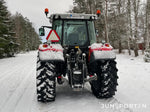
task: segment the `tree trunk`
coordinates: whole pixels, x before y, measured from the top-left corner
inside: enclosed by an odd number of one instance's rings
[[[119,27],[118,25],[119,33],[119,53],[122,53],[122,41],[121,43],[122,38],[121,37],[121,33],[120,28],[121,30],[120,26],[121,22],[120,21],[120,17],[118,18],[119,20],[118,19],[119,23]],[[118,12],[120,16],[121,13],[121,0],[119,0],[118,7]]]
[[[140,0],[136,1],[138,0],[135,0],[133,1],[134,5],[133,3],[134,7],[134,16],[135,24],[135,28],[134,41],[134,49],[135,57],[139,56],[138,51],[137,41],[138,31],[138,18],[139,4]]]
[[[134,40],[134,51],[135,57],[139,56],[138,51],[138,47],[136,42],[138,41],[135,39]]]
[[[131,54],[130,43],[130,39],[128,35],[128,42],[127,40],[128,48],[128,52],[130,56]]]
[[[109,43],[108,32],[108,28],[107,24],[108,20],[107,22],[107,17],[108,5],[108,1],[106,0],[105,1],[106,6],[105,11],[105,40],[108,44]]]
[[[122,44],[120,39],[119,42],[119,53],[122,53]]]
[[[129,35],[127,35],[128,39],[128,43],[127,41],[128,45],[128,51],[129,55],[131,55],[131,51],[130,42],[130,37],[132,40],[132,29],[131,16],[131,2],[132,1],[128,0],[128,14],[129,28]]]
[[[145,48],[149,48],[149,35],[150,37],[149,32],[149,21],[150,17],[149,19],[150,14],[149,10],[150,12],[150,1],[148,0],[147,1],[146,14],[146,37],[145,41],[146,39]]]

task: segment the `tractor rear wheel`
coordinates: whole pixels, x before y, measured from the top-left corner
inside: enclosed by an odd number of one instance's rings
[[[55,74],[55,67],[53,63],[43,62],[41,62],[38,58],[37,60],[37,75],[36,79],[37,89],[37,100],[41,102],[50,102],[55,100],[56,95],[56,91],[55,87],[56,89]]]
[[[117,73],[118,69],[116,67],[116,62],[113,60],[106,60],[108,61],[100,62],[98,65],[99,68],[97,70],[97,80],[92,81],[91,84],[91,88],[94,95],[98,98],[109,98],[113,96],[114,94],[115,96],[115,91],[117,91],[116,88],[118,84],[117,81],[118,78]]]

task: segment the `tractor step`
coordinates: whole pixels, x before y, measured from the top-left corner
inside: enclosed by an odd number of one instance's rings
[[[83,84],[74,84],[72,87],[73,91],[82,91],[84,87]]]

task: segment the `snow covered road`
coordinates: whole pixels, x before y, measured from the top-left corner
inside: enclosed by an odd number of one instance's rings
[[[93,96],[91,92],[89,84],[87,83],[84,91],[80,92],[73,92],[70,87],[66,84],[57,86],[57,94],[56,101],[51,103],[44,104],[36,102],[36,89],[35,85],[36,69],[36,59],[37,51],[27,53],[23,54],[18,54],[16,57],[3,59],[0,60],[0,112],[150,112],[150,95],[149,97],[150,91],[150,63],[144,63],[142,57],[136,58],[129,56],[121,54],[122,55],[117,55],[118,68],[119,80],[118,92],[114,98],[106,99],[98,99]],[[137,106],[142,106],[140,107],[134,107]]]

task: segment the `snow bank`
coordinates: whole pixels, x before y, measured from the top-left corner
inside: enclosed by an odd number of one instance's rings
[[[137,107],[131,108],[133,111],[134,112],[150,112],[150,99],[149,95],[150,91],[150,63],[145,63],[143,59],[143,56],[141,51],[139,52],[139,56],[137,57],[134,56],[134,52],[132,50],[132,55],[130,56],[128,55],[128,51],[126,50],[124,54],[117,54],[117,59],[116,57],[117,63],[118,73],[119,77],[118,81],[119,87],[118,85],[118,90],[115,97],[116,98],[120,101],[125,104],[132,104],[137,105]],[[139,107],[139,106],[143,106],[141,105],[146,105],[146,107]]]

